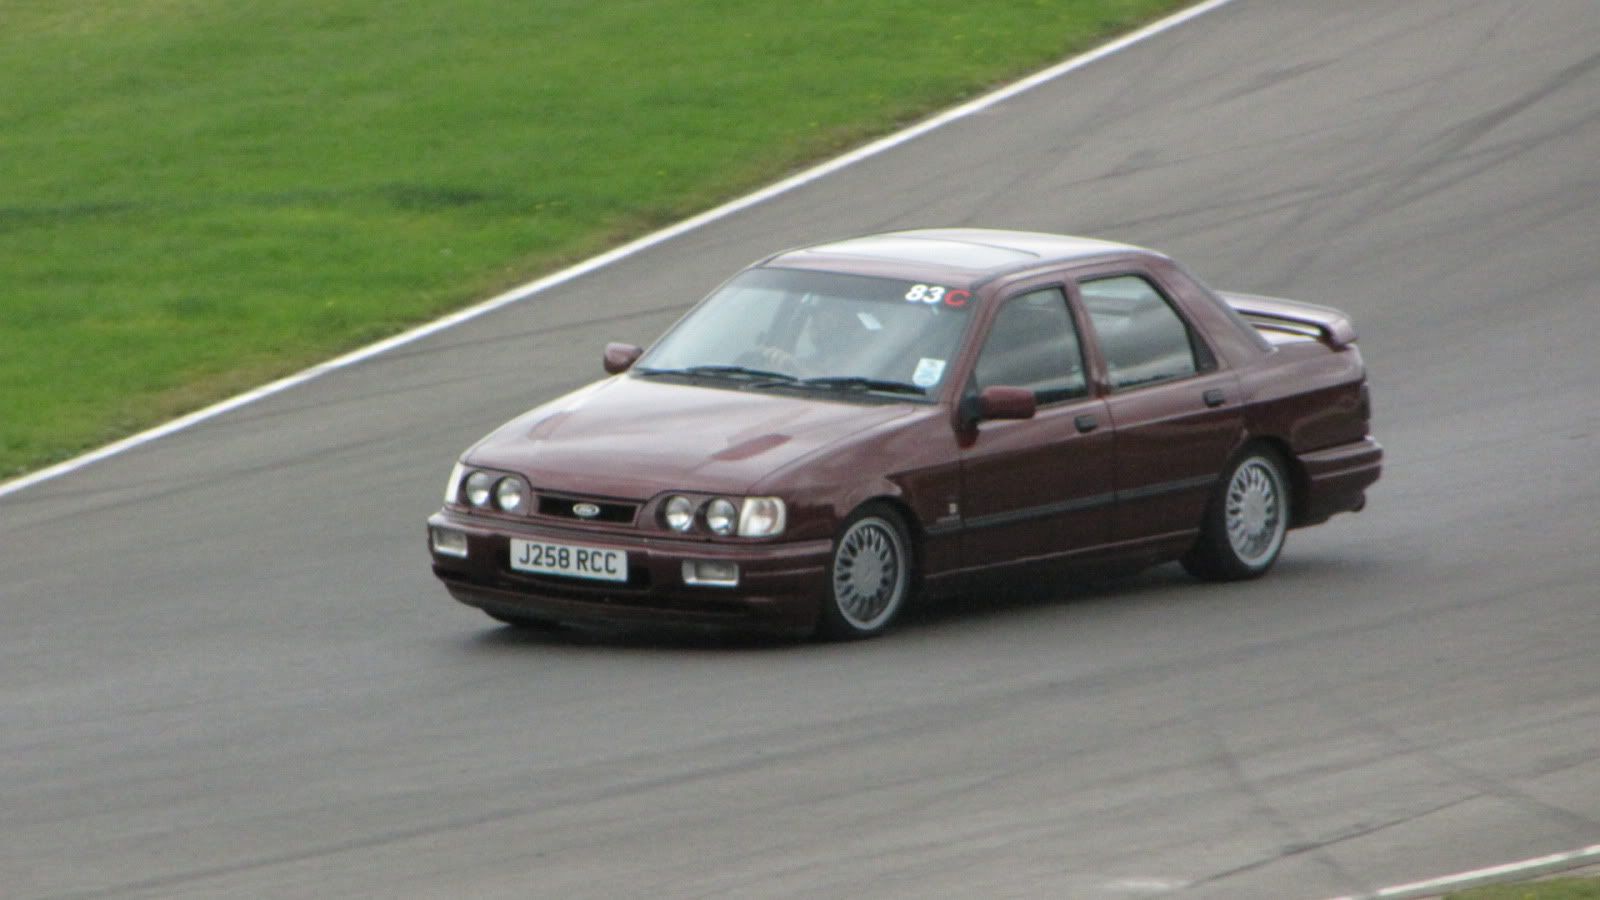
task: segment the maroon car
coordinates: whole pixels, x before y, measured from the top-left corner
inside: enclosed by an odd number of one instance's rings
[[[1287,531],[1364,507],[1364,490],[1379,477],[1382,449],[1368,434],[1370,411],[1364,367],[1351,322],[1336,309],[1276,299],[1212,292],[1165,255],[1132,246],[1057,235],[945,228],[875,235],[784,252],[746,269],[698,304],[648,350],[616,343],[605,348],[606,378],[514,419],[465,452],[449,478],[443,508],[428,520],[433,569],[455,598],[509,624],[668,622],[741,626],[851,639],[880,633],[917,596],[962,590],[974,575],[1042,564],[1140,566],[1175,560],[1201,579],[1259,577],[1278,559]]]

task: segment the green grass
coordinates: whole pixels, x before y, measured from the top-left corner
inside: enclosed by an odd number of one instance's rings
[[[1548,880],[1506,885],[1490,886],[1449,894],[1446,900],[1600,900],[1600,879],[1588,878],[1560,878]]]
[[[0,479],[54,461],[414,324],[689,214],[1185,4],[1180,0],[822,0],[789,5],[757,0],[461,0],[448,4],[379,0],[236,2],[212,0],[5,0],[0,13]]]

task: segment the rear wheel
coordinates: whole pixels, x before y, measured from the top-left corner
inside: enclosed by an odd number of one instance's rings
[[[1248,448],[1226,472],[1206,510],[1199,539],[1182,561],[1184,568],[1198,578],[1220,581],[1251,579],[1267,573],[1280,555],[1286,534],[1290,510],[1288,480],[1278,454],[1265,447]]]
[[[847,521],[835,543],[830,570],[830,583],[818,628],[820,636],[836,639],[856,639],[876,636],[888,629],[904,605],[914,583],[913,560],[910,540],[898,517],[886,507],[870,504],[858,511]]]

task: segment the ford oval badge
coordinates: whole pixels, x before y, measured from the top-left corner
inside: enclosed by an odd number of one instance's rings
[[[598,516],[601,512],[600,507],[595,504],[587,502],[580,502],[573,505],[572,510],[575,515],[581,518],[588,519],[592,519]]]

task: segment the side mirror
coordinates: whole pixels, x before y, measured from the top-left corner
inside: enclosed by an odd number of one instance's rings
[[[969,427],[983,420],[1019,420],[1030,419],[1036,414],[1037,404],[1034,393],[1024,388],[1005,386],[992,386],[984,389],[979,395],[967,398],[962,404],[963,418]]]
[[[619,374],[629,369],[643,352],[641,347],[625,343],[613,342],[606,345],[603,355],[603,368],[609,374]]]

